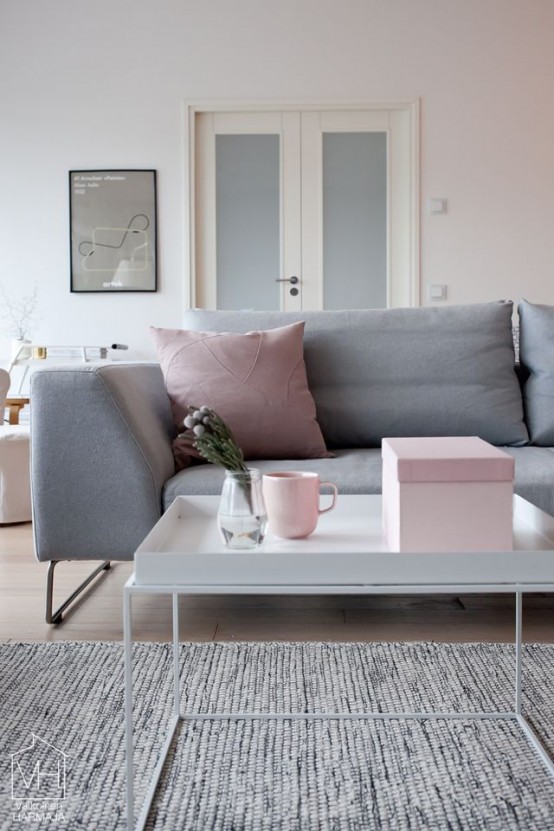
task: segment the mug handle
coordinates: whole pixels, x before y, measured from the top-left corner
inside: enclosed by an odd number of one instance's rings
[[[336,502],[338,494],[337,486],[333,483],[328,481],[321,481],[320,484],[320,490],[322,486],[327,486],[333,489],[333,493],[332,498],[332,502],[330,506],[323,509],[319,508],[319,514],[322,514],[331,510],[335,507]],[[321,491],[320,494],[321,497]]]

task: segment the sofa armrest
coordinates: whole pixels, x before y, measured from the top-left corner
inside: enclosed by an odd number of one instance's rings
[[[114,364],[66,366],[36,371],[31,378],[31,446],[32,492],[35,552],[38,560],[95,559],[132,559],[135,549],[162,513],[162,485],[175,472],[171,444],[175,434],[169,402],[159,364]]]

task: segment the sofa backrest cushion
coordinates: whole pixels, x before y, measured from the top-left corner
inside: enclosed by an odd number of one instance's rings
[[[518,307],[520,321],[519,334],[520,359],[523,369],[529,373],[523,384],[524,404],[531,442],[536,445],[554,447],[554,307],[545,305],[534,304],[522,299]]]
[[[278,312],[193,310],[186,312],[183,324],[188,329],[240,332],[277,327],[298,320],[305,320],[304,351],[308,381],[316,405],[318,421],[328,446],[337,448],[376,446],[387,436],[419,436],[476,435],[496,445],[523,445],[529,440],[523,417],[522,397],[515,373],[511,318],[512,303],[502,302],[459,306],[377,310]]]

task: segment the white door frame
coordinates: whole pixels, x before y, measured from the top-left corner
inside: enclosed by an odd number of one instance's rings
[[[280,111],[326,111],[357,110],[368,112],[377,110],[388,111],[390,115],[402,128],[402,143],[395,150],[397,157],[402,157],[409,183],[400,201],[403,220],[407,229],[405,243],[398,252],[401,263],[393,263],[393,270],[398,265],[407,276],[401,289],[395,289],[388,299],[390,306],[420,306],[420,98],[409,98],[381,101],[284,101],[275,100],[223,101],[200,101],[192,100],[183,102],[183,114],[185,141],[185,176],[186,205],[188,215],[189,279],[185,302],[187,308],[196,306],[196,239],[197,227],[195,201],[196,186],[195,175],[195,149],[196,115],[200,113],[216,113]],[[397,184],[393,179],[391,183],[392,195]]]

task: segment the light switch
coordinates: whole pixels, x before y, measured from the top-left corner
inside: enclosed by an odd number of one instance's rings
[[[431,284],[428,289],[429,299],[432,300],[446,300],[447,288],[446,284]]]
[[[447,211],[447,200],[444,198],[431,198],[428,203],[429,209],[429,213],[434,214],[445,214]]]

